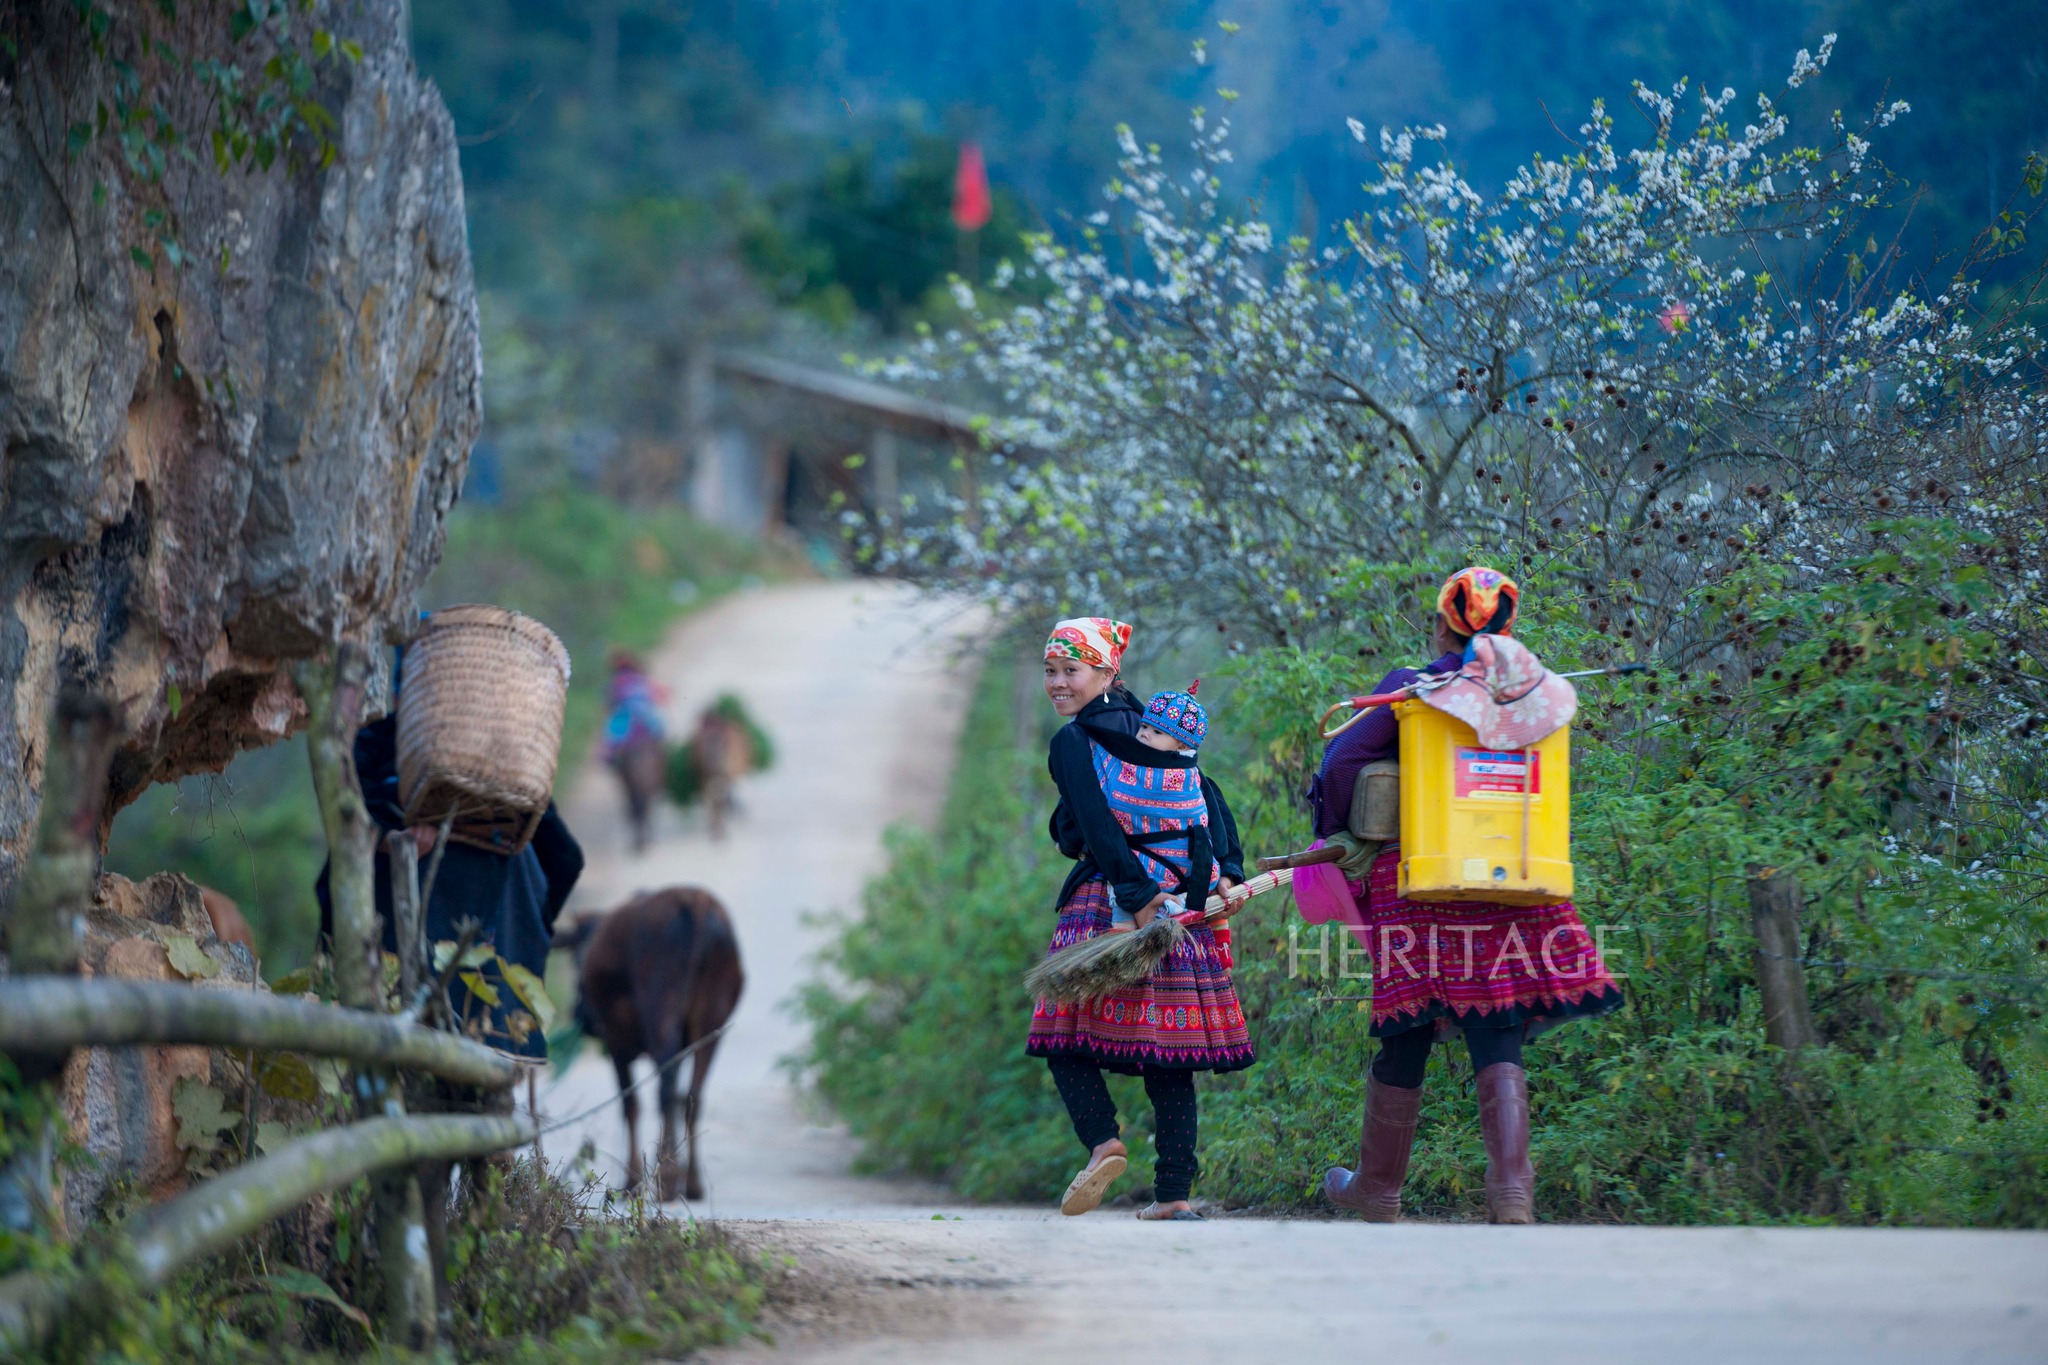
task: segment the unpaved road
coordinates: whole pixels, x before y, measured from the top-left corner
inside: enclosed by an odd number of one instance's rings
[[[853,1146],[840,1128],[805,1115],[776,1062],[801,1044],[800,1026],[782,1009],[826,932],[807,913],[856,910],[862,881],[881,866],[880,832],[896,819],[930,819],[939,808],[971,677],[948,648],[979,620],[874,583],[785,586],[730,598],[688,622],[654,662],[679,727],[720,690],[738,690],[778,739],[780,765],[743,788],[744,813],[725,844],[711,844],[696,819],[666,811],[655,848],[633,859],[618,832],[618,796],[606,773],[586,768],[567,810],[592,860],[577,903],[608,907],[636,888],[691,881],[712,887],[734,911],[746,959],[748,991],[711,1076],[702,1133],[708,1196],[694,1212],[795,1263],[777,1270],[769,1325],[775,1340],[715,1352],[716,1359],[824,1362],[1265,1361],[1591,1362],[2048,1361],[2048,1234],[1908,1231],[1526,1227],[1217,1218],[1200,1227],[1138,1224],[1122,1209],[1067,1221],[1046,1210],[958,1206],[935,1187],[850,1175]],[[609,1065],[588,1056],[543,1101],[544,1113],[570,1114],[612,1092]],[[550,1157],[567,1157],[586,1135],[615,1179],[623,1132],[615,1108],[550,1139]]]

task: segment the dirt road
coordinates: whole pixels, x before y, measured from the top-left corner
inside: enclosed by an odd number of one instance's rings
[[[1201,1225],[1139,1225],[1122,1209],[1067,1221],[1046,1210],[958,1207],[939,1189],[850,1175],[853,1146],[838,1127],[803,1112],[776,1063],[802,1041],[786,1003],[824,932],[805,913],[856,910],[861,882],[881,865],[880,834],[892,821],[937,813],[971,679],[946,648],[976,621],[878,584],[830,584],[768,589],[727,600],[689,622],[654,662],[679,725],[721,689],[739,690],[777,737],[780,766],[746,784],[742,818],[725,844],[712,844],[697,821],[666,811],[654,848],[637,860],[626,852],[609,774],[587,769],[568,808],[592,860],[578,902],[607,907],[637,887],[698,881],[724,897],[738,920],[749,980],[746,997],[711,1077],[703,1135],[708,1196],[699,1209],[753,1243],[793,1255],[773,1295],[774,1347],[758,1343],[718,1353],[720,1359],[823,1362],[1262,1361],[1701,1361],[2048,1361],[2048,1234],[1916,1231],[1468,1226],[1222,1218]],[[609,1066],[588,1057],[543,1099],[544,1112],[570,1114],[612,1092]],[[550,1157],[567,1157],[587,1135],[616,1179],[622,1130],[614,1108],[551,1140]]]

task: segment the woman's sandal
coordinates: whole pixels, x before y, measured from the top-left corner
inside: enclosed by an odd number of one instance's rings
[[[1206,1221],[1203,1216],[1191,1208],[1183,1208],[1166,1211],[1162,1210],[1158,1203],[1154,1202],[1137,1212],[1136,1217],[1144,1221]]]
[[[1093,1161],[1073,1178],[1060,1203],[1060,1212],[1067,1216],[1078,1216],[1089,1212],[1097,1207],[1110,1184],[1123,1174],[1128,1165],[1128,1157],[1118,1154],[1110,1154]]]

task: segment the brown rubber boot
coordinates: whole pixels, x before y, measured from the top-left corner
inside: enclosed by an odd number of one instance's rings
[[[1534,1171],[1529,1156],[1529,1107],[1526,1070],[1520,1065],[1500,1062],[1479,1072],[1476,1081],[1479,1115],[1488,1164],[1485,1186],[1490,1222],[1497,1224],[1533,1224]]]
[[[1400,1218],[1400,1193],[1408,1167],[1420,1107],[1421,1089],[1387,1086],[1369,1075],[1357,1171],[1334,1166],[1324,1176],[1323,1193],[1328,1202],[1359,1212],[1366,1222],[1393,1223]]]

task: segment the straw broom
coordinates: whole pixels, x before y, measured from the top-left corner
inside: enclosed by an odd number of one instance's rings
[[[1292,883],[1296,862],[1293,858],[1261,860],[1261,866],[1286,863],[1247,880],[1233,898],[1211,895],[1202,910],[1157,916],[1144,928],[1127,932],[1099,934],[1048,956],[1025,974],[1024,985],[1034,995],[1058,1003],[1075,1004],[1107,995],[1145,980],[1185,939],[1190,924],[1217,925],[1241,909],[1253,897]],[[1320,849],[1306,855],[1294,855],[1306,861],[1327,861]]]

